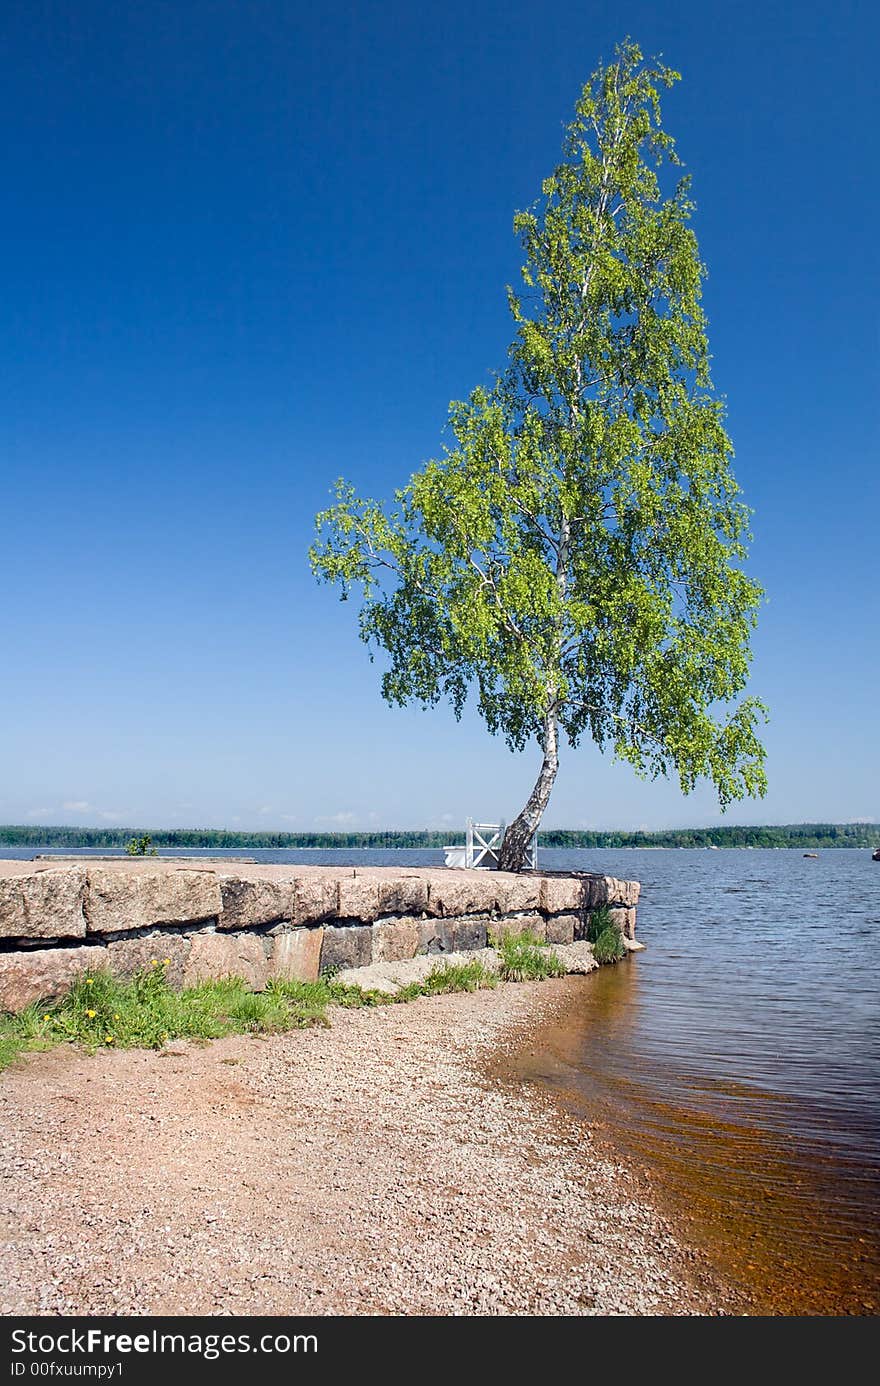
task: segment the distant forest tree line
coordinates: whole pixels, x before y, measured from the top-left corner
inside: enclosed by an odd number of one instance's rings
[[[155,848],[260,849],[349,849],[440,848],[463,834],[455,831],[405,830],[350,832],[247,832],[216,829],[156,829],[10,825],[0,827],[0,845],[55,848],[70,847],[125,849],[130,840],[148,834]],[[880,824],[849,823],[687,828],[653,832],[547,829],[540,834],[540,845],[546,848],[623,848],[734,847],[795,848],[872,847],[880,844]]]

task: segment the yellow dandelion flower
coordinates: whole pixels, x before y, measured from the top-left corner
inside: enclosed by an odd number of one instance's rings
[[[111,1035],[107,1035],[105,1038],[105,1043],[110,1044],[114,1042],[114,1037]]]
[[[152,959],[151,960],[151,966],[155,966],[154,967],[158,965],[158,960],[154,958]]]
[[[90,986],[94,985],[94,979],[92,978],[86,978],[86,984]]]
[[[115,1013],[113,1018],[116,1020],[118,1020],[120,1019],[120,1015],[117,1013]]]
[[[43,1020],[45,1021],[49,1021],[51,1017],[48,1013],[43,1016]]]
[[[166,958],[162,960],[164,966],[169,966],[171,962],[171,958]]]
[[[91,1019],[96,1017],[96,1011],[91,1009],[86,1012],[87,1017]]]

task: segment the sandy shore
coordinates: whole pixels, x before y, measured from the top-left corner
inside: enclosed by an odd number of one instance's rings
[[[333,1011],[333,1026],[266,1039],[234,1037],[202,1047],[177,1041],[164,1053],[134,1051],[84,1056],[61,1050],[28,1057],[0,1078],[0,1222],[4,1244],[0,1310],[5,1314],[631,1314],[708,1313],[721,1306],[693,1253],[679,1246],[668,1224],[644,1199],[625,1168],[592,1147],[588,1129],[535,1089],[492,1078],[492,1057],[516,1049],[587,978],[430,998],[383,1010]]]

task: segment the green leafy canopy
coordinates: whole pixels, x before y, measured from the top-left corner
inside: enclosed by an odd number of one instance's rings
[[[381,692],[391,704],[451,702],[458,716],[472,688],[487,726],[516,750],[560,725],[573,746],[585,735],[651,777],[675,771],[686,793],[702,776],[713,782],[721,803],[765,791],[764,753],[755,731],[766,710],[745,689],[760,589],[743,571],[749,518],[731,470],[723,406],[712,390],[701,286],[704,271],[690,222],[693,209],[687,177],[665,189],[679,160],[661,121],[660,93],[679,77],[627,40],[584,87],[565,137],[563,160],[543,184],[541,200],[513,221],[525,254],[521,291],[507,291],[516,331],[505,372],[449,409],[454,446],[416,472],[389,508],[361,498],[340,480],[334,505],[320,515],[310,562],[320,579],[361,590],[360,636],[388,656]]]

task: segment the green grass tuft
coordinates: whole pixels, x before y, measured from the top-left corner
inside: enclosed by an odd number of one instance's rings
[[[349,984],[335,980],[330,983],[330,1001],[334,1004],[345,1008],[374,1007],[389,1004],[391,997],[383,991],[365,989],[356,984]]]
[[[598,939],[607,929],[616,927],[612,918],[609,907],[606,905],[592,912],[588,918],[586,937],[591,944],[595,944]]]
[[[414,980],[413,982],[400,986],[391,999],[396,1003],[402,1003],[417,999],[425,994],[422,983]]]
[[[621,930],[615,921],[608,906],[604,906],[590,914],[587,932],[587,939],[592,944],[594,957],[599,964],[617,963],[627,954],[623,943]]]
[[[500,955],[500,977],[507,981],[520,981],[543,980],[564,975],[566,970],[564,965],[542,940],[529,930],[518,934],[508,934],[492,940]]]
[[[296,1018],[295,1028],[303,1028],[309,1025],[327,1025],[326,1008],[331,999],[330,990],[325,981],[304,982],[292,979],[273,979],[268,982],[266,993],[280,996],[286,1000]]]
[[[593,945],[593,955],[598,963],[605,964],[618,962],[625,956],[626,950],[623,944],[621,932],[617,926],[612,924],[601,932]]]
[[[0,1071],[10,1066],[26,1046],[26,1041],[22,1038],[12,1034],[0,1033]]]
[[[434,995],[462,991],[471,992],[485,988],[494,988],[497,984],[497,977],[478,960],[454,964],[445,962],[432,969],[421,985],[421,994],[426,995]]]

